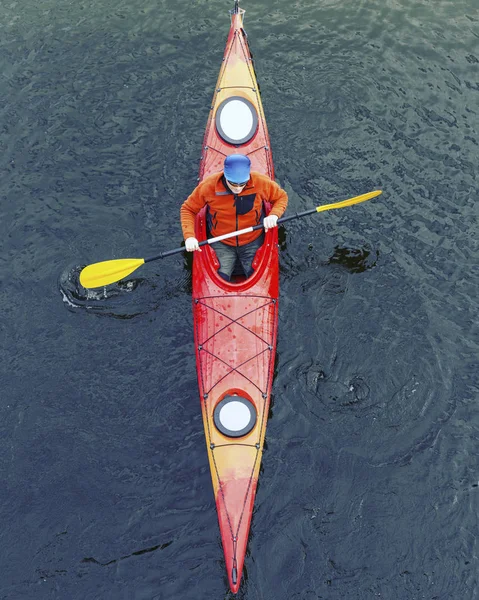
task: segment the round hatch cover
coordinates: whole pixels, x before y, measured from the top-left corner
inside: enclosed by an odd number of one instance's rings
[[[215,425],[220,432],[226,436],[235,438],[243,436],[249,433],[254,427],[256,423],[256,411],[252,402],[246,398],[236,395],[232,396],[228,395],[223,398],[217,405],[214,410],[214,421]]]
[[[236,145],[240,145],[249,141],[255,133],[258,126],[258,118],[256,110],[253,104],[245,98],[238,96],[233,96],[224,100],[217,109],[215,121],[217,130],[221,137],[227,142]]]

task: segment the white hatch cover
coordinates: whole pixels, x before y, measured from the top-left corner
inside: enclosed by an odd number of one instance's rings
[[[216,116],[216,127],[219,134],[226,142],[236,145],[240,145],[249,141],[255,135],[258,125],[258,118],[256,110],[253,104],[245,98],[238,96],[233,96],[224,100],[217,109]]]
[[[214,409],[214,423],[218,430],[223,434],[229,437],[240,437],[246,435],[254,428],[256,421],[256,411],[253,403],[249,400],[243,397],[235,395],[231,396],[228,395],[223,398]]]

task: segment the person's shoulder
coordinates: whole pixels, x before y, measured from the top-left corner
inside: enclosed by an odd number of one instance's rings
[[[251,176],[254,182],[265,184],[272,183],[270,182],[276,183],[275,181],[268,176],[259,172],[253,171],[251,171]]]
[[[266,182],[271,181],[271,178],[269,177],[268,176],[256,171],[251,171],[251,172],[250,176],[256,181]]]
[[[193,193],[208,193],[212,190],[214,190],[217,183],[222,174],[220,173],[215,173],[208,176],[198,183]]]
[[[210,175],[204,178],[202,182],[205,186],[209,186],[213,185],[214,186],[222,176],[222,172],[218,172]]]

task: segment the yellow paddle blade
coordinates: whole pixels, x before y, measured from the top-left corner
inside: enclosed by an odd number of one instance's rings
[[[85,288],[93,288],[102,287],[118,281],[129,275],[145,262],[143,258],[139,259],[119,259],[100,262],[86,266],[80,273],[80,283]]]
[[[316,211],[321,212],[333,209],[343,208],[366,201],[375,197],[381,194],[383,190],[377,190],[361,195],[347,200],[336,203],[321,206],[317,207]]]

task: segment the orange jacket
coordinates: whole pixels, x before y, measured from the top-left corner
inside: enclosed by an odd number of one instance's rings
[[[195,237],[195,216],[206,204],[207,208],[207,220],[211,237],[214,237],[259,224],[266,214],[264,209],[263,202],[268,202],[272,204],[272,208],[269,214],[281,217],[285,210],[288,202],[287,193],[275,182],[268,177],[257,172],[251,172],[250,179],[239,195],[233,194],[226,184],[222,173],[217,173],[209,176],[202,181],[182,205],[180,211],[181,222],[184,238]],[[254,240],[262,234],[262,230],[258,230],[222,241],[229,245],[244,245]]]

